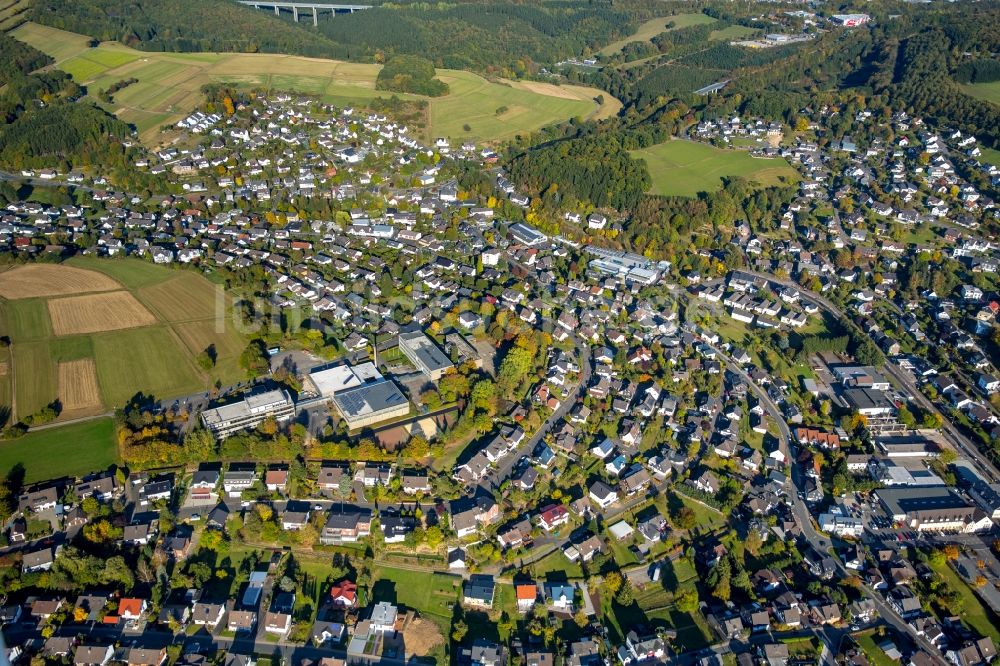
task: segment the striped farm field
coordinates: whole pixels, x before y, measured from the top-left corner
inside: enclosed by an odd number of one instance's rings
[[[7,408],[16,422],[59,399],[63,409],[60,420],[103,413],[119,407],[139,390],[159,398],[174,398],[207,389],[218,380],[226,384],[244,378],[238,361],[247,341],[230,320],[231,302],[212,282],[196,272],[172,269],[133,259],[102,259],[81,256],[63,264],[29,265],[0,273],[0,285],[18,285],[13,295],[33,294],[13,300],[0,296],[0,334],[11,338],[7,374],[0,377],[6,384],[0,392],[0,415]],[[195,358],[209,346],[214,347],[218,364],[207,372],[197,365]],[[76,284],[83,293],[71,294],[72,277],[85,276]],[[217,298],[224,306],[218,322],[215,313]],[[48,290],[53,296],[35,296]]]
[[[204,278],[193,273],[180,273],[169,280],[138,290],[139,297],[160,318],[167,321],[183,321],[213,318],[216,313],[216,300],[225,305],[224,290],[220,287],[211,290],[202,289]]]
[[[65,411],[80,414],[88,412],[99,412],[102,407],[102,400],[93,359],[88,358],[58,363],[58,386],[59,398]]]
[[[121,287],[116,281],[104,274],[79,268],[50,264],[31,264],[16,267],[0,274],[0,297],[11,300],[29,298],[77,294],[115,290]]]
[[[145,143],[154,145],[167,137],[161,130],[192,112],[202,100],[201,88],[208,83],[279,90],[315,95],[335,105],[362,105],[377,97],[387,97],[392,94],[374,89],[380,65],[273,54],[144,52],[135,50],[114,41],[91,46],[83,36],[27,22],[13,31],[11,35],[56,58],[56,65],[93,92],[105,90],[118,81],[131,78],[138,80],[115,94],[113,103],[98,102],[124,121],[135,125]],[[578,86],[539,90],[492,81],[465,71],[441,69],[437,75],[451,86],[450,94],[435,98],[399,94],[406,99],[427,99],[428,107],[426,137],[445,136],[455,139],[499,141],[574,117],[610,117],[621,108],[620,102],[604,91]]]
[[[52,324],[53,332],[57,335],[74,335],[148,326],[156,323],[156,319],[130,292],[117,291],[111,292],[53,299],[48,301],[49,314]]]

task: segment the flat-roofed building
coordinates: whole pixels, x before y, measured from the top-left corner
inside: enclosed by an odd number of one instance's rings
[[[876,446],[887,458],[909,458],[920,459],[937,457],[941,451],[936,444],[921,436],[894,436],[880,437],[876,439]]]
[[[524,245],[532,246],[539,245],[548,240],[546,236],[541,233],[537,230],[521,222],[517,222],[509,226],[508,230],[511,236],[518,242]]]
[[[992,522],[983,512],[960,496],[955,490],[947,487],[919,487],[915,488],[889,488],[879,489],[874,492],[890,516],[897,522],[904,523],[910,528],[922,531],[971,532],[992,526]]]
[[[904,426],[900,424],[897,418],[897,407],[888,394],[881,390],[869,388],[848,388],[842,392],[842,396],[849,408],[865,417],[866,421],[866,426],[871,433],[878,434],[898,433],[907,430]]]
[[[448,369],[453,367],[451,360],[437,345],[420,330],[412,330],[400,333],[398,338],[400,351],[426,376],[432,381],[438,381]]]
[[[245,394],[242,400],[206,410],[202,414],[202,422],[216,437],[224,438],[236,432],[257,427],[268,418],[272,417],[279,422],[284,422],[293,418],[295,411],[295,405],[289,394],[283,389],[265,391]]]
[[[350,429],[354,429],[372,425],[394,418],[405,416],[410,412],[409,402],[394,382],[384,379],[380,381],[368,383],[336,393],[332,398],[333,404]]]
[[[601,274],[617,277],[625,281],[648,285],[656,282],[660,276],[660,266],[640,255],[590,246],[586,246],[587,252],[595,256],[588,264],[589,268]]]
[[[337,393],[354,388],[366,383],[382,381],[383,377],[372,361],[353,366],[344,364],[332,367],[311,370],[309,377],[319,393],[326,398],[331,398]]]

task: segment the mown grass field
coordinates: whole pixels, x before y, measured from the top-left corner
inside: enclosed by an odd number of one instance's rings
[[[113,407],[125,404],[138,390],[164,399],[205,389],[205,381],[198,373],[190,356],[165,325],[145,328],[125,330],[95,336],[95,357],[98,379],[106,404]]]
[[[14,440],[0,442],[0,473],[5,474],[15,465],[19,463],[25,466],[25,481],[29,483],[66,476],[75,476],[104,469],[117,462],[117,454],[114,438],[114,423],[109,417],[96,420],[33,432]]]
[[[671,16],[659,17],[642,23],[633,34],[609,44],[599,51],[604,55],[612,55],[620,51],[627,44],[633,42],[649,41],[657,35],[670,29],[677,29],[689,27],[695,25],[713,23],[717,20],[703,13],[688,13]],[[672,21],[674,25],[672,28],[667,27]]]
[[[968,95],[1000,105],[1000,81],[995,81],[991,82],[961,85],[961,89]]]
[[[709,39],[713,41],[726,40],[740,40],[747,39],[760,32],[750,27],[739,25],[731,25],[721,29],[714,30],[709,34]]]
[[[990,164],[1000,166],[1000,150],[992,149],[994,148],[981,147],[981,160]]]
[[[356,105],[392,94],[375,90],[375,81],[381,66],[275,54],[206,53],[161,53],[137,51],[114,41],[90,47],[82,36],[27,22],[11,35],[53,56],[61,68],[96,93],[125,78],[139,79],[116,94],[112,104],[102,104],[123,120],[134,125],[145,143],[156,144],[163,126],[174,123],[194,110],[201,100],[201,87],[216,81],[236,86],[281,90],[316,95],[329,102],[342,105]],[[596,89],[570,86],[535,91],[530,87],[492,82],[469,72],[439,69],[439,77],[451,86],[449,95],[429,99],[427,135],[490,141],[501,140],[576,116],[613,115],[621,105],[608,94]],[[602,94],[607,102],[599,106],[593,99]],[[417,96],[400,95],[414,100]]]
[[[768,186],[799,181],[798,173],[783,159],[761,159],[752,157],[745,151],[719,149],[706,144],[692,141],[674,140],[632,152],[633,157],[645,160],[652,179],[650,194],[693,197],[702,192],[710,192],[721,189],[723,177],[743,177],[762,186]]]
[[[62,419],[103,413],[119,407],[140,390],[160,398],[170,398],[204,390],[218,379],[226,384],[243,378],[238,360],[246,341],[229,319],[231,302],[217,287],[197,273],[173,270],[138,260],[107,260],[85,257],[70,260],[71,267],[93,271],[117,281],[118,291],[102,293],[125,295],[153,315],[150,324],[119,330],[112,324],[81,335],[55,335],[48,306],[51,299],[0,300],[0,334],[8,335],[12,341],[5,390],[0,390],[0,407],[13,411],[16,420],[36,412],[58,398],[76,395],[96,380],[101,400],[88,402],[85,409],[67,410]],[[95,378],[77,377],[63,368],[64,387],[59,385],[60,363],[92,360]],[[197,365],[196,357],[211,344],[217,352],[217,365],[206,372]],[[221,317],[216,317],[216,301],[220,303]]]
[[[450,619],[452,612],[447,605],[459,601],[462,579],[458,576],[380,566],[377,572],[377,581],[373,584],[372,593],[373,601],[388,601],[400,604],[419,611],[423,614],[431,614],[444,619]]]

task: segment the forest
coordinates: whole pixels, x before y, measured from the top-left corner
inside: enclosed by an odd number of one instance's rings
[[[67,73],[54,69],[32,72],[35,68],[49,64],[52,60],[35,50],[4,35],[0,35],[0,49],[10,54],[11,59],[3,60],[5,84],[0,92],[0,115],[4,121],[0,128],[0,165],[9,169],[54,167],[67,172],[74,166],[101,164],[107,175],[138,188],[149,185],[150,175],[130,168],[132,161],[129,151],[120,140],[131,135],[131,129],[124,123],[83,98],[86,92]],[[110,136],[120,141],[108,141]]]
[[[956,69],[954,75],[954,79],[960,83],[985,83],[1000,80],[1000,60],[992,59],[980,58],[961,63]]]
[[[331,40],[348,48],[350,59],[378,60],[393,53],[405,53],[426,57],[439,67],[498,73],[517,77],[535,71],[538,63],[545,65],[578,54],[586,48],[595,49],[630,32],[639,18],[649,18],[648,10],[628,10],[618,3],[569,0],[557,3],[521,4],[493,3],[464,3],[440,6],[421,4],[384,6],[321,23],[320,32]]]
[[[153,51],[222,51],[284,53],[381,63],[397,53],[429,58],[435,66],[519,76],[537,71],[537,63],[547,64],[579,53],[586,48],[595,49],[630,32],[639,21],[653,16],[651,9],[631,0],[621,3],[568,0],[530,5],[484,2],[445,5],[411,4],[389,5],[320,20],[319,27],[292,24],[291,19],[220,0],[38,0],[29,17],[32,21],[106,40],[118,40],[136,48]]]
[[[402,93],[411,93],[434,97],[445,95],[450,91],[447,84],[434,78],[436,73],[433,64],[424,58],[415,56],[397,55],[390,59],[380,71],[376,81],[376,89]]]
[[[628,150],[652,145],[654,141],[643,134],[609,133],[572,139],[525,152],[511,161],[510,172],[512,177],[532,190],[558,194],[570,201],[586,201],[598,207],[611,207],[621,210],[631,210],[636,206],[652,182],[644,164],[629,157]]]
[[[30,21],[87,35],[101,41],[116,40],[135,48],[152,51],[174,51],[261,52],[344,58],[347,51],[307,28],[294,25],[270,14],[230,2],[218,0],[38,0],[30,11]]]
[[[0,152],[3,156],[3,163],[17,167],[44,167],[74,162],[85,152],[94,150],[107,143],[107,135],[123,138],[130,133],[128,126],[94,105],[83,103],[64,103],[47,106],[24,114],[0,132]]]
[[[17,74],[27,74],[52,62],[51,58],[45,54],[24,43],[12,38],[6,34],[0,33],[0,85],[7,85]]]

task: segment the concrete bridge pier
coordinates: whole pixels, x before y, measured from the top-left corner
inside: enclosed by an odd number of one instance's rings
[[[274,7],[274,12],[276,16],[280,15],[280,9],[276,4]]]
[[[312,12],[313,26],[316,27],[318,26],[318,8],[314,5],[312,8]]]
[[[298,7],[294,5],[292,7],[293,17],[293,21],[297,23],[298,23]]]

